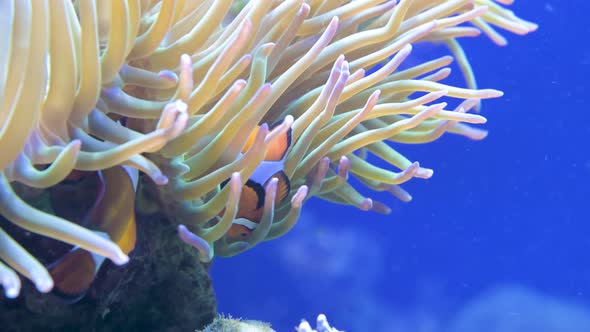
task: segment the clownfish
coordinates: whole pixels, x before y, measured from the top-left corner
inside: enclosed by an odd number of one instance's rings
[[[290,190],[290,181],[284,170],[284,165],[287,153],[292,143],[292,130],[289,128],[282,136],[278,138],[268,150],[263,162],[258,166],[242,188],[242,192],[240,198],[236,216],[226,235],[230,239],[243,239],[249,236],[261,221],[264,209],[265,194],[265,187],[272,178],[277,178],[278,182],[276,198],[275,204],[282,202],[288,197]],[[258,131],[258,126],[250,135],[242,151],[243,154],[250,148]],[[222,187],[226,185],[229,180],[225,180],[221,185]],[[272,125],[271,129],[275,127],[277,125]]]
[[[136,169],[125,166],[117,166],[97,172],[100,181],[98,198],[86,217],[85,221],[95,227],[97,233],[106,237],[117,244],[126,255],[134,249],[136,240],[136,228],[134,207],[135,195],[138,179],[138,173]],[[98,272],[106,257],[92,253],[75,246],[71,251],[54,263],[49,266],[49,272],[54,281],[54,293],[68,302],[73,303],[82,299]]]

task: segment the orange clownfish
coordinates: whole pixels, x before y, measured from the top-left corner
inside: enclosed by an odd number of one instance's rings
[[[99,234],[106,236],[120,247],[125,254],[129,254],[135,247],[136,237],[136,230],[134,206],[135,194],[138,178],[138,170],[124,166],[116,166],[99,172],[100,185],[98,198],[86,218],[96,229]],[[49,267],[49,271],[54,281],[54,292],[61,297],[70,302],[76,302],[82,298],[91,284],[105,259],[101,256],[75,246],[70,252]]]
[[[230,239],[243,239],[249,236],[261,221],[264,208],[265,194],[265,187],[272,178],[278,178],[277,195],[277,200],[275,204],[282,202],[286,199],[290,191],[290,181],[284,170],[284,164],[287,154],[292,142],[290,127],[268,150],[264,160],[257,168],[242,188],[242,192],[239,200],[238,211],[235,218],[226,235]],[[243,154],[248,150],[253,142],[258,130],[258,127],[249,137],[242,151]],[[225,180],[220,186],[225,186],[229,180]]]

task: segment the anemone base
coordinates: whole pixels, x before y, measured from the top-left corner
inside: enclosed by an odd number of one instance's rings
[[[127,265],[118,267],[109,262],[105,263],[85,297],[75,304],[68,304],[53,294],[40,294],[30,282],[23,280],[23,288],[20,296],[14,300],[0,298],[0,330],[5,331],[183,331],[193,331],[197,328],[201,328],[212,322],[216,315],[216,302],[208,272],[209,266],[199,263],[198,254],[193,248],[184,244],[178,237],[175,228],[162,216],[155,215],[148,217],[138,217],[137,246],[130,256],[131,260]],[[30,244],[37,240],[30,236],[22,244]]]

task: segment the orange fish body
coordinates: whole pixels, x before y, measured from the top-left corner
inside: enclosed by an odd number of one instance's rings
[[[117,244],[125,254],[129,254],[135,247],[136,237],[136,229],[134,208],[135,194],[137,179],[137,170],[122,166],[117,166],[99,172],[101,186],[99,195],[95,204],[86,217],[99,232]],[[54,292],[73,303],[82,298],[94,279],[105,258],[76,247],[67,254],[51,266],[49,271],[54,281]]]
[[[243,187],[235,220],[226,234],[229,239],[243,239],[249,236],[260,222],[264,211],[265,188],[270,180],[275,177],[279,180],[277,190],[277,202],[281,202],[285,200],[290,192],[290,181],[284,170],[284,162],[289,148],[291,144],[291,129],[288,129],[268,150],[264,160],[257,168]],[[250,135],[242,151],[244,154],[251,146],[258,131],[258,127]]]
[[[135,246],[136,238],[136,233],[135,214],[134,210],[136,182],[134,178],[136,175],[136,170],[123,167],[114,167],[101,172],[101,180],[105,187],[105,191],[103,197],[98,201],[96,206],[91,210],[89,218],[92,223],[100,230],[107,233],[112,241],[118,244],[124,253],[127,254],[132,251]]]

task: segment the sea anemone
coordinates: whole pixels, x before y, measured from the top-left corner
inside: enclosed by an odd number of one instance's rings
[[[388,191],[405,202],[412,198],[399,185],[413,178],[429,178],[434,171],[409,160],[393,148],[401,143],[428,143],[448,132],[474,139],[485,138],[485,131],[469,126],[486,122],[483,116],[467,112],[478,107],[480,100],[502,96],[501,91],[477,88],[472,70],[457,39],[485,34],[500,46],[506,42],[493,25],[523,35],[537,28],[502,7],[512,0],[363,0],[347,1],[309,0],[195,1],[173,0],[98,1],[88,0],[10,0],[0,2],[0,34],[4,35],[0,47],[0,215],[20,228],[74,245],[123,265],[129,258],[114,242],[84,227],[27,204],[22,198],[28,188],[51,188],[75,171],[101,171],[121,164],[138,169],[152,181],[140,190],[151,191],[159,207],[178,228],[181,238],[199,249],[203,262],[215,256],[232,256],[263,241],[280,237],[295,225],[303,202],[313,196],[366,210],[388,213],[389,207],[360,194],[347,180],[350,175],[372,190]],[[40,292],[50,292],[54,283],[46,268],[0,228],[0,281],[8,297],[18,296],[21,282],[14,270],[32,281]],[[283,180],[271,175],[259,184],[257,220],[249,220],[249,234],[236,238],[227,235],[244,206],[247,181],[265,172],[265,164],[283,172]],[[412,54],[412,43],[446,43],[451,54],[400,70],[401,63]],[[467,89],[441,83],[451,72],[448,67],[455,58],[465,78]],[[268,156],[285,134],[289,137],[284,155],[272,162]],[[398,172],[371,164],[367,156],[373,155],[389,163]],[[287,182],[284,199],[278,200],[281,183]]]

